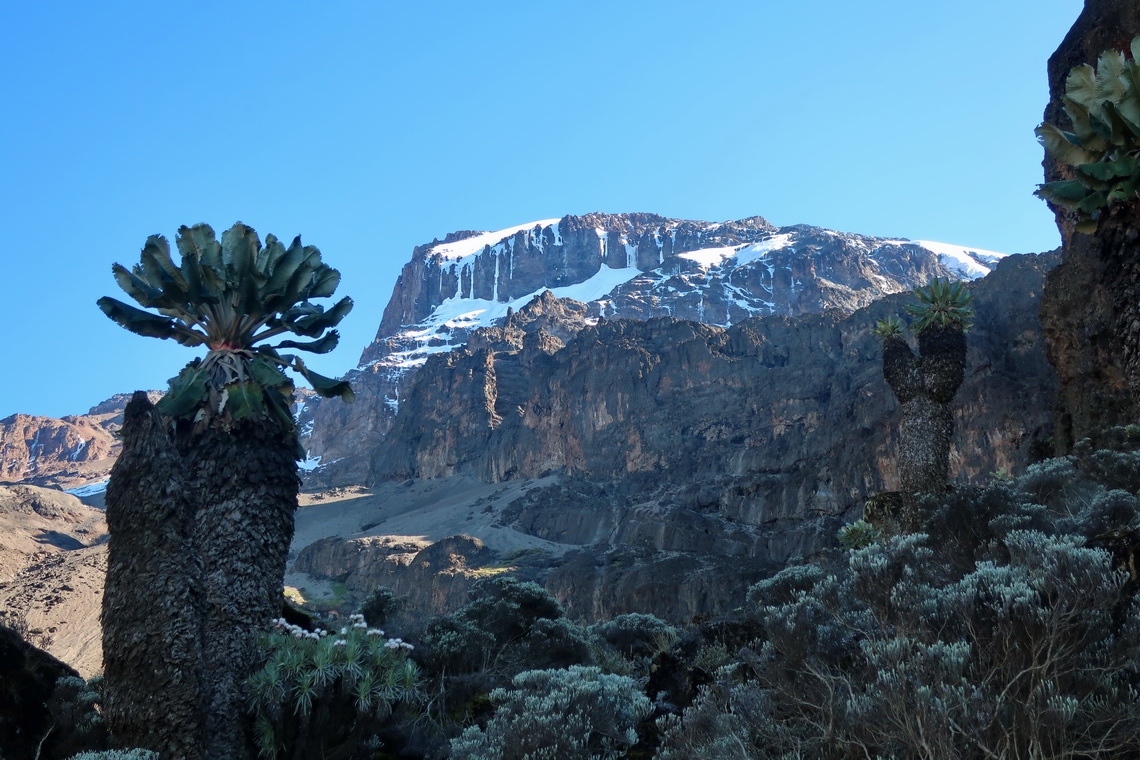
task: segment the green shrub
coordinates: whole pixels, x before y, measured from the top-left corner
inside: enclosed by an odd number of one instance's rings
[[[381,626],[387,624],[391,616],[398,612],[404,607],[405,599],[396,594],[393,590],[385,586],[378,586],[368,595],[360,605],[357,612],[363,615],[367,623],[371,626]]]
[[[929,505],[926,533],[889,537],[847,553],[843,564],[794,566],[754,586],[749,593],[750,611],[762,635],[723,668],[682,714],[664,715],[657,723],[663,739],[657,760],[705,757],[732,760],[797,757],[830,758],[873,757],[971,758],[992,757],[1121,757],[1140,743],[1140,605],[1112,555],[1087,543],[1102,532],[1125,536],[1140,523],[1136,494],[1119,487],[1138,470],[1133,440],[1120,451],[1077,445],[1073,456],[1034,465],[1021,477],[980,490],[962,490]]]
[[[264,636],[261,643],[268,660],[250,679],[251,707],[255,715],[258,746],[263,757],[318,757],[336,755],[345,757],[374,739],[395,710],[413,708],[420,700],[418,667],[406,657],[412,646],[397,638],[387,638],[381,630],[369,627],[361,615],[353,615],[338,634],[327,631],[307,632],[279,618],[272,631]]]
[[[485,728],[471,727],[451,742],[451,759],[456,760],[609,760],[624,756],[624,751],[637,742],[636,726],[650,714],[652,706],[632,678],[602,673],[599,668],[575,666],[565,670],[528,671],[515,676],[510,689],[497,689],[490,695],[497,709]]]
[[[516,640],[526,635],[537,620],[544,619],[554,619],[564,617],[564,612],[560,604],[537,583],[520,581],[504,576],[497,576],[478,581],[473,585],[471,594],[472,600],[457,612],[457,617],[473,624],[490,634],[500,643]]]
[[[837,537],[842,546],[849,549],[864,548],[880,538],[881,532],[865,520],[859,520],[841,528],[838,532]]]
[[[83,752],[73,756],[68,760],[159,760],[159,754],[150,750],[142,749],[128,749],[124,750],[112,750],[92,752]]]
[[[590,632],[617,650],[624,656],[630,658],[649,658],[666,649],[676,640],[680,632],[677,628],[668,624],[651,614],[631,613],[612,618],[614,619],[590,626]]]
[[[550,666],[547,653],[534,646],[534,642],[551,638],[557,631],[547,622],[564,619],[565,614],[560,604],[541,587],[532,582],[522,582],[503,575],[479,580],[472,586],[471,601],[449,616],[435,620],[426,627],[421,639],[426,653],[424,659],[433,672],[470,673],[491,668],[506,668],[512,675],[521,671]],[[576,637],[563,625],[558,631],[563,639]],[[570,641],[560,641],[556,647],[574,646]]]
[[[56,755],[72,754],[81,750],[103,750],[107,745],[107,734],[105,722],[101,712],[102,697],[98,690],[103,679],[97,677],[89,682],[77,677],[64,677],[57,680],[46,706],[52,716],[54,728],[51,737],[51,747]]]

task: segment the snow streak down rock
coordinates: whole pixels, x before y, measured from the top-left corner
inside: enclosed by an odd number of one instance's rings
[[[416,248],[397,283],[374,342],[364,350],[358,369],[349,375],[359,396],[353,407],[313,406],[314,424],[308,443],[314,462],[340,464],[322,477],[327,482],[360,482],[365,475],[363,451],[388,432],[414,372],[431,357],[464,346],[475,329],[497,325],[545,291],[587,304],[578,328],[606,319],[672,317],[726,327],[756,316],[815,313],[837,308],[847,314],[889,293],[907,290],[937,277],[973,278],[985,275],[1002,255],[938,243],[871,237],[801,225],[777,228],[760,217],[721,223],[670,219],[652,214],[593,214],[534,222],[494,232],[459,231]]]

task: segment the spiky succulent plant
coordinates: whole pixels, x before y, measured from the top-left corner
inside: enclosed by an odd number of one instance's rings
[[[969,330],[974,316],[974,311],[968,307],[974,297],[963,282],[954,282],[948,279],[934,279],[925,287],[916,287],[913,291],[918,303],[905,304],[904,308],[906,312],[919,318],[912,326],[913,333],[920,336],[925,330],[938,326],[950,326],[959,328],[964,332]]]
[[[901,337],[905,325],[901,319],[896,315],[892,315],[884,319],[877,321],[872,331],[873,335],[884,339]]]
[[[167,416],[197,421],[221,415],[233,420],[268,412],[291,425],[289,409],[293,384],[283,370],[292,368],[305,378],[320,395],[354,399],[349,383],[328,378],[309,370],[299,356],[278,354],[278,349],[293,349],[322,354],[333,350],[340,337],[334,328],[352,308],[352,299],[345,297],[328,309],[310,300],[332,296],[340,281],[340,273],[323,263],[318,248],[302,244],[299,236],[286,248],[274,235],[267,235],[264,247],[253,229],[239,222],[223,233],[219,243],[212,228],[204,224],[180,228],[175,242],[182,261],[175,265],[165,236],[150,235],[140,254],[140,263],[129,269],[117,263],[112,268],[118,285],[144,308],[137,308],[107,296],[98,300],[99,308],[119,325],[139,335],[173,340],[190,347],[205,345],[209,350],[205,358],[193,360],[172,382],[158,409]],[[266,341],[288,333],[314,340],[305,341],[283,340],[271,345]]]
[[[1140,35],[1132,40],[1128,58],[1122,51],[1110,50],[1099,55],[1096,68],[1086,64],[1073,68],[1068,75],[1062,100],[1073,129],[1071,133],[1049,123],[1040,124],[1035,131],[1048,154],[1057,160],[1072,167],[1074,179],[1041,184],[1035,194],[1044,199],[1076,210],[1078,231],[1095,232],[1102,211],[1114,203],[1134,201],[1140,198]]]

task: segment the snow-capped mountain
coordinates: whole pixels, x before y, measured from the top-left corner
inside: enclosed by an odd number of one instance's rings
[[[776,227],[760,217],[718,223],[671,219],[651,214],[591,214],[536,221],[492,232],[460,231],[415,248],[395,287],[374,342],[363,351],[359,367],[349,375],[359,396],[356,405],[311,404],[310,466],[340,461],[336,480],[357,480],[365,474],[351,463],[359,454],[362,435],[373,441],[388,431],[417,370],[433,356],[465,346],[473,330],[496,325],[546,291],[587,305],[582,327],[602,319],[646,319],[664,315],[727,327],[752,317],[778,314],[791,316],[834,309],[849,313],[885,295],[910,289],[937,277],[972,279],[985,275],[1004,254],[929,241],[912,241],[833,231],[805,225]]]

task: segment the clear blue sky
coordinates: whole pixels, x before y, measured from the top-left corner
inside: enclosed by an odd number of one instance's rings
[[[358,304],[343,324],[341,348],[313,364],[328,375],[355,367],[412,247],[455,229],[494,229],[569,213],[646,211],[713,222],[761,214],[777,225],[808,223],[846,231],[944,241],[1013,253],[1053,248],[1059,241],[1050,213],[1030,194],[1040,179],[1041,151],[1032,135],[1046,101],[1045,63],[1079,13],[1081,0],[962,0],[956,3],[833,0],[701,2],[359,2],[355,1],[103,2],[6,3],[0,13],[6,43],[0,49],[0,202],[7,311],[0,343],[0,418],[17,411],[52,416],[81,412],[115,392],[161,387],[194,353],[178,345],[130,335],[103,317],[94,304],[102,294],[125,298],[111,280],[110,263],[134,264],[145,237],[204,220],[220,231],[238,220],[287,240],[299,233],[344,274],[341,290]]]

